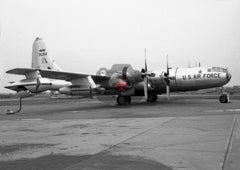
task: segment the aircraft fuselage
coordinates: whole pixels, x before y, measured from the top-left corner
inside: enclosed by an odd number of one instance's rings
[[[230,81],[231,76],[228,70],[223,68],[217,67],[208,68],[202,67],[194,67],[192,68],[171,68],[169,71],[169,76],[171,77],[170,82],[170,88],[171,92],[177,92],[192,91],[217,87],[221,87]],[[101,86],[108,90],[113,90],[115,89],[117,93],[123,96],[130,96],[135,95],[140,96],[144,95],[144,84],[143,79],[138,82],[132,83],[126,79],[125,82],[129,85],[120,89],[114,87],[122,80],[117,76],[113,74],[110,80],[99,82]],[[159,94],[166,93],[166,83],[164,77],[166,70],[158,70],[152,72],[153,76],[149,77],[148,87],[148,91],[155,94]]]

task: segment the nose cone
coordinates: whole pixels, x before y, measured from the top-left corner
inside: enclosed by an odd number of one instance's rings
[[[229,71],[227,71],[226,76],[227,81],[228,83],[231,79],[231,75]]]

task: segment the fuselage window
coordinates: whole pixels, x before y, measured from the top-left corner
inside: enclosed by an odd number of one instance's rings
[[[221,68],[220,71],[224,73],[227,73],[227,69]]]

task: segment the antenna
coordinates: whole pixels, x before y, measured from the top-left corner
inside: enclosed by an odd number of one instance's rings
[[[145,49],[145,73],[147,70],[147,66],[146,53],[146,47]]]

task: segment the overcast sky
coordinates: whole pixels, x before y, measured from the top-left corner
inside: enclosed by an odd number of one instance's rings
[[[144,48],[147,48],[147,52],[148,68],[152,70],[162,69],[166,67],[166,56],[168,53],[169,59],[169,64],[173,67],[188,67],[188,62],[193,66],[197,62],[201,62],[201,66],[215,66],[228,67],[232,74],[232,79],[228,85],[240,85],[240,0],[234,0],[128,0],[122,0],[120,1],[109,0],[0,0],[0,66],[4,71],[18,67],[31,67],[31,62],[32,44],[36,37],[42,37],[48,48],[49,53],[59,66],[65,71],[84,72],[94,73],[101,67],[105,67],[110,68],[113,63],[130,63],[135,68],[139,69],[144,67]],[[2,74],[0,91],[7,82],[19,79],[18,77],[4,74]]]

